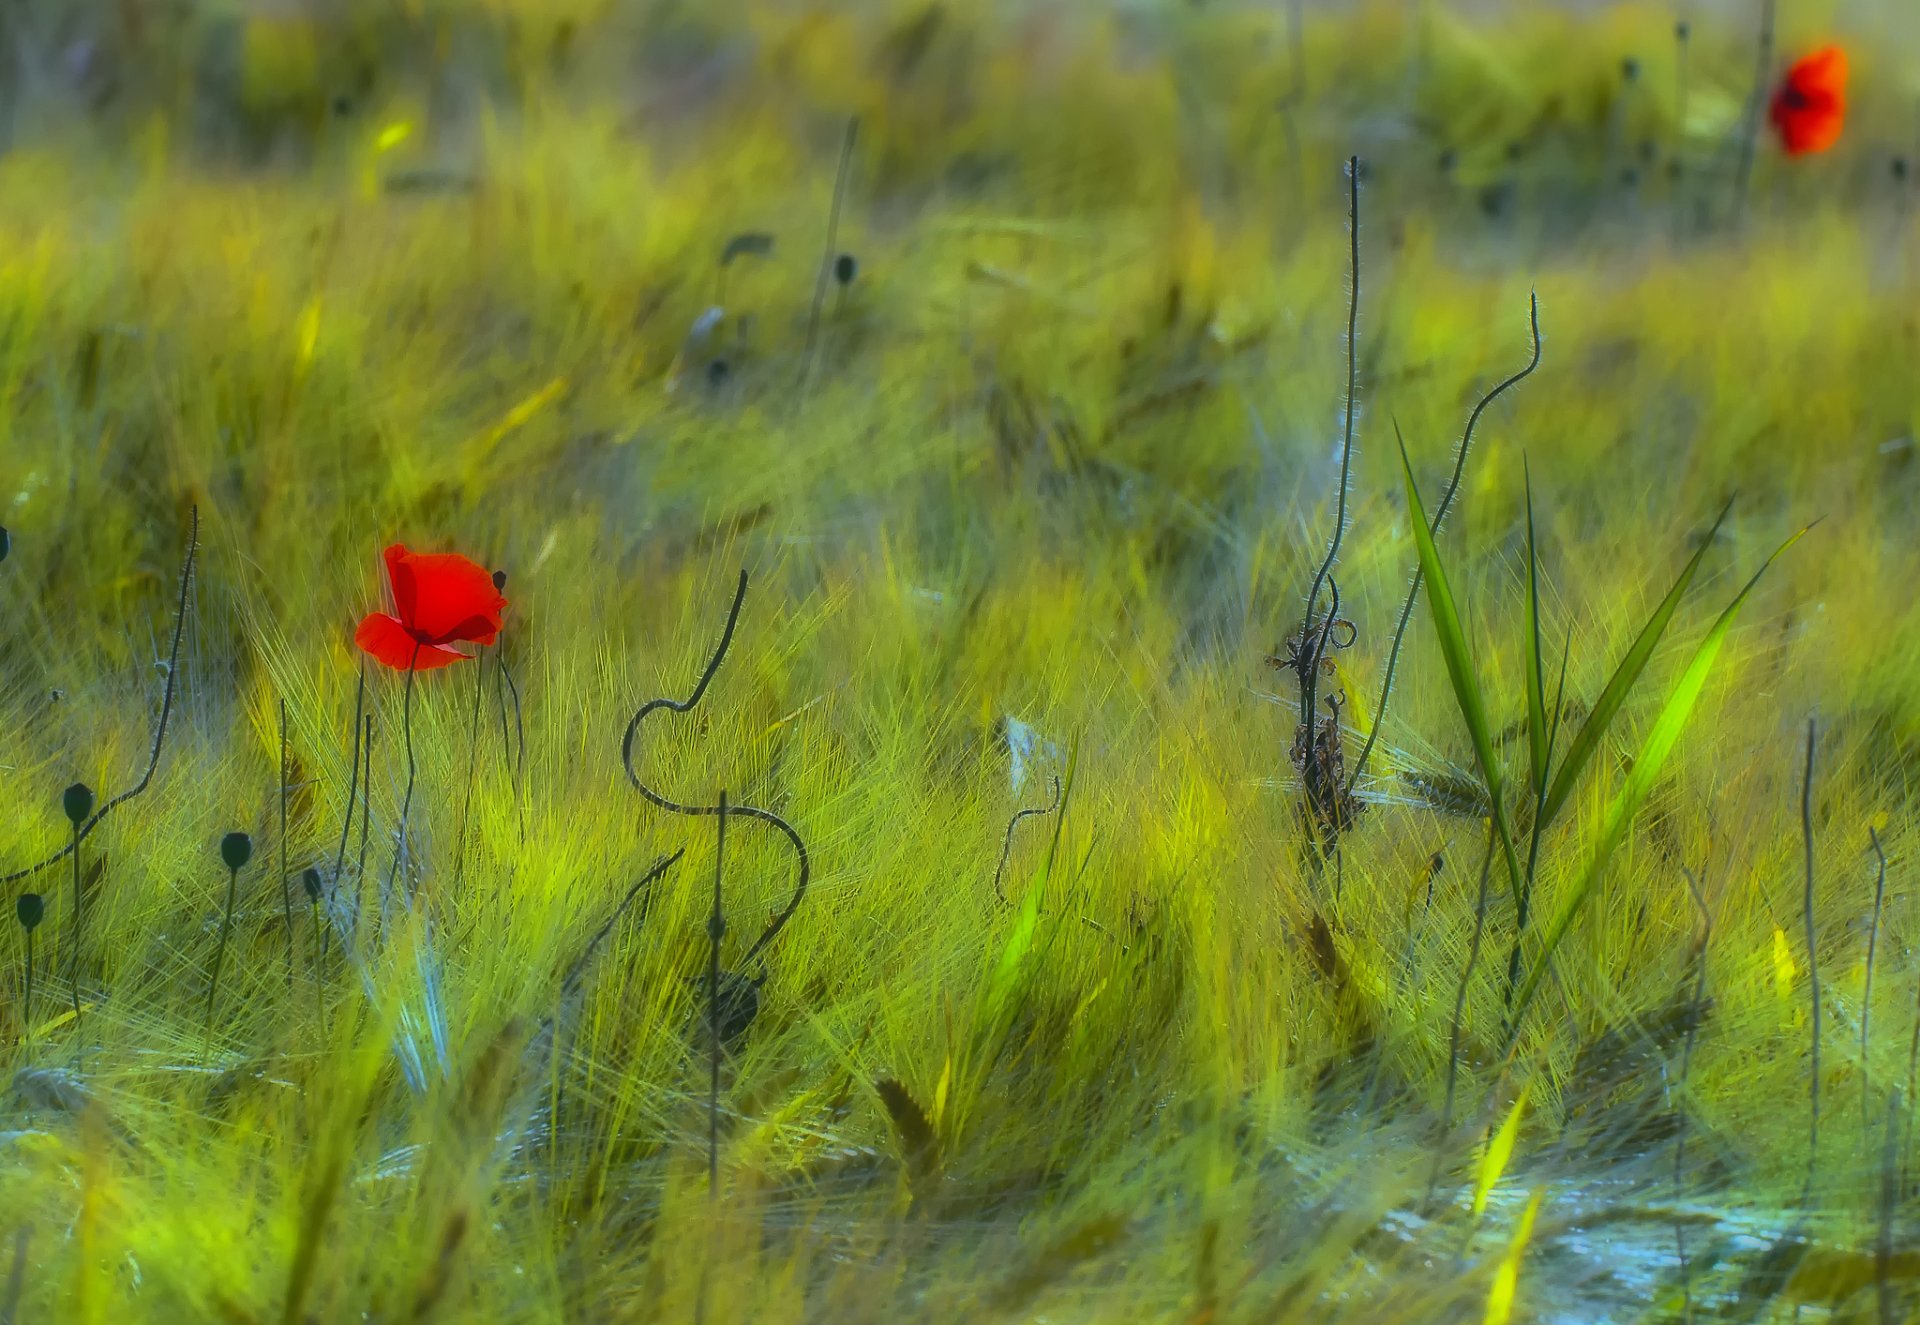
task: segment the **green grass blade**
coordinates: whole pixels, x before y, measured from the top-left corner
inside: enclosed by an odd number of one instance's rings
[[[1487,787],[1495,829],[1500,840],[1516,902],[1521,898],[1522,881],[1504,798],[1504,776],[1495,751],[1483,697],[1473,666],[1459,613],[1436,549],[1402,438],[1400,447],[1411,518],[1428,601],[1455,696],[1468,730]]]
[[[1530,764],[1529,788],[1535,801],[1544,793],[1548,773],[1547,722],[1544,695],[1537,545],[1529,469],[1525,472],[1528,570],[1526,687]]]
[[[1543,826],[1552,822],[1568,800],[1582,772],[1597,752],[1606,733],[1645,668],[1732,506],[1731,500],[1720,513],[1710,531],[1619,664],[1568,751],[1549,790],[1540,816]]]
[[[1696,649],[1679,680],[1665,702],[1645,740],[1625,782],[1609,807],[1601,835],[1574,891],[1555,920],[1519,994],[1509,1033],[1515,1036],[1556,949],[1584,907],[1630,823],[1651,790],[1689,718],[1734,621],[1748,596],[1774,561],[1805,535],[1809,526],[1795,533],[1777,548],[1720,615]]]

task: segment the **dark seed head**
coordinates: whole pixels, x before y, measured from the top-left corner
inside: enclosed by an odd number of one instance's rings
[[[237,871],[245,866],[251,858],[252,844],[249,834],[237,831],[226,834],[221,840],[220,853],[223,861],[231,871]]]
[[[44,899],[38,893],[23,893],[16,899],[16,914],[20,924],[26,931],[31,932],[40,924],[44,916]]]
[[[64,812],[70,823],[77,829],[91,815],[95,801],[94,792],[83,783],[76,782],[68,787],[63,793],[62,802]]]
[[[1451,172],[1456,168],[1458,161],[1457,151],[1451,147],[1446,147],[1439,155],[1437,164],[1440,171],[1444,173]]]
[[[303,888],[311,903],[318,903],[322,894],[322,878],[318,869],[313,867],[309,867],[302,872],[301,880]]]
[[[1683,19],[1676,22],[1674,30],[1676,39],[1681,42],[1686,42],[1690,37],[1690,24]]]
[[[707,365],[707,377],[709,385],[716,388],[725,384],[731,371],[727,360],[723,358],[716,358]]]
[[[1890,162],[1890,169],[1893,179],[1897,181],[1906,181],[1909,171],[1909,163],[1905,156],[1895,155]],[[0,529],[0,559],[4,559],[5,551],[5,531]]]
[[[10,551],[10,535],[4,526],[0,526],[0,563],[5,561]]]
[[[332,106],[333,113],[339,117],[344,117],[351,113],[352,105],[350,98],[343,94],[337,96],[333,99]]]
[[[503,570],[497,570],[492,573],[492,582],[497,592],[503,592],[507,582],[507,573]]]
[[[834,275],[839,284],[843,286],[850,285],[857,276],[858,264],[853,254],[842,252],[834,261]]]
[[[1640,72],[1640,63],[1635,57],[1625,57],[1621,63],[1621,76],[1624,82],[1632,82],[1638,79]]]

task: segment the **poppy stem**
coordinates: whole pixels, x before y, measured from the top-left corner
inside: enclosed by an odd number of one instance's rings
[[[722,906],[722,881],[727,810],[727,793],[723,788],[718,798],[716,854],[711,913],[707,929],[710,941],[708,977],[710,1052],[709,1137],[709,1201],[718,1199],[718,1108],[722,1051],[719,994],[720,968],[720,947],[725,928]]]
[[[356,935],[362,907],[371,812],[371,783],[373,767],[374,720],[372,713],[364,717],[364,739],[362,743],[365,765],[361,783],[361,829],[356,862],[356,885],[352,919],[348,933]]]
[[[459,891],[464,878],[465,850],[478,763],[478,738],[484,689],[484,671],[478,665],[475,670],[476,683],[469,730],[469,765],[466,780],[456,850],[455,890]]]
[[[524,790],[525,744],[523,715],[519,693],[501,645],[496,644],[494,652],[498,672],[496,688],[499,697],[503,752],[510,764],[509,772],[514,798],[520,841],[524,846],[526,834]],[[510,696],[514,716],[512,748],[508,750],[507,708]]]
[[[295,938],[287,855],[288,783],[288,763],[287,706],[283,697],[279,703],[279,853],[287,947],[286,963],[289,992],[294,988],[295,964]]]
[[[1739,146],[1733,204],[1733,219],[1736,226],[1743,220],[1762,107],[1765,103],[1770,69],[1773,60],[1775,0],[1760,0],[1761,8],[1755,75]]]
[[[82,941],[82,887],[80,849],[81,827],[77,822],[73,827],[72,857],[73,871],[73,905],[72,951],[69,964],[70,988],[76,1032],[78,1032],[81,1016],[79,992],[80,960]]]
[[[30,1062],[32,1057],[32,1023],[34,956],[34,938],[32,929],[28,929],[25,934],[26,954],[25,989],[23,1005],[23,1037]]]
[[[342,872],[359,789],[362,746],[361,741],[362,719],[364,707],[366,673],[363,661],[358,672],[353,730],[349,793],[333,872],[332,887],[337,892]],[[331,925],[321,939],[320,958],[324,963],[332,930]]]
[[[387,885],[387,894],[390,898],[399,879],[406,854],[410,806],[416,778],[416,766],[412,735],[411,714],[414,685],[421,646],[417,640],[409,663],[403,695],[403,735],[407,773],[399,819],[398,834],[393,870]],[[410,875],[406,881],[407,898],[410,906],[415,894]]]
[[[229,884],[214,966],[210,983],[206,1010],[203,1054],[210,1057],[212,1028],[218,989],[224,963],[224,956],[230,933],[237,891],[238,868],[229,865]]]
[[[810,306],[803,350],[798,397],[803,405],[811,384],[821,313],[827,296],[832,267],[837,249],[837,233],[859,128],[859,117],[849,119],[845,130],[829,215],[824,252],[817,271],[816,284]]]

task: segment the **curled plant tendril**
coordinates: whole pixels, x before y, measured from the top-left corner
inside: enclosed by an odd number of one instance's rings
[[[1043,807],[1029,807],[1018,810],[1011,816],[1006,829],[1002,849],[993,882],[995,896],[1002,904],[1009,904],[1003,888],[1003,875],[1011,850],[1015,830],[1022,821],[1029,817],[1050,815],[1059,809],[1062,799],[1062,784],[1058,775],[1051,776],[1052,796],[1050,803]]]
[[[76,825],[67,845],[37,863],[0,877],[0,885],[12,885],[56,864],[74,852],[85,838],[116,808],[146,792],[157,770],[176,692],[179,658],[198,546],[199,515],[197,505],[191,508],[189,536],[181,575],[175,626],[171,643],[161,707],[154,733],[148,764],[137,783],[107,800]]]
[[[705,806],[685,805],[662,796],[644,783],[635,768],[635,745],[640,726],[649,715],[664,708],[683,715],[695,709],[726,656],[734,634],[747,589],[748,575],[742,570],[721,639],[687,700],[681,701],[666,696],[643,703],[628,724],[622,742],[622,762],[630,783],[650,804],[670,813],[691,816],[726,816],[757,820],[777,828],[791,844],[797,856],[797,876],[793,892],[785,908],[775,915],[741,960],[743,968],[775,940],[802,903],[810,878],[810,858],[800,834],[788,821],[771,811],[743,804]]]

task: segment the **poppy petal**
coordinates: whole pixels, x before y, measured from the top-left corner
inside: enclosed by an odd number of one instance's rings
[[[1789,85],[1805,93],[1825,92],[1835,97],[1843,96],[1847,86],[1849,70],[1848,58],[1844,48],[1835,45],[1823,48],[1807,55],[1794,64],[1788,74]]]
[[[400,618],[416,636],[434,643],[496,636],[507,600],[495,589],[490,571],[459,554],[419,554],[402,549],[388,560]],[[409,602],[401,602],[401,584],[406,583]]]
[[[448,644],[456,642],[464,642],[490,646],[496,641],[500,627],[498,619],[475,615],[433,640],[434,644]]]
[[[396,670],[430,670],[451,665],[469,656],[453,649],[419,642],[396,617],[385,613],[371,613],[361,621],[355,633],[355,643],[378,662]]]
[[[1831,45],[1801,58],[1789,69],[1770,105],[1770,118],[1779,135],[1784,149],[1791,155],[1819,153],[1837,144],[1844,126],[1848,59],[1843,48]]]
[[[417,594],[414,578],[408,563],[412,555],[404,545],[394,544],[384,549],[383,555],[398,620],[408,623],[414,619]]]

